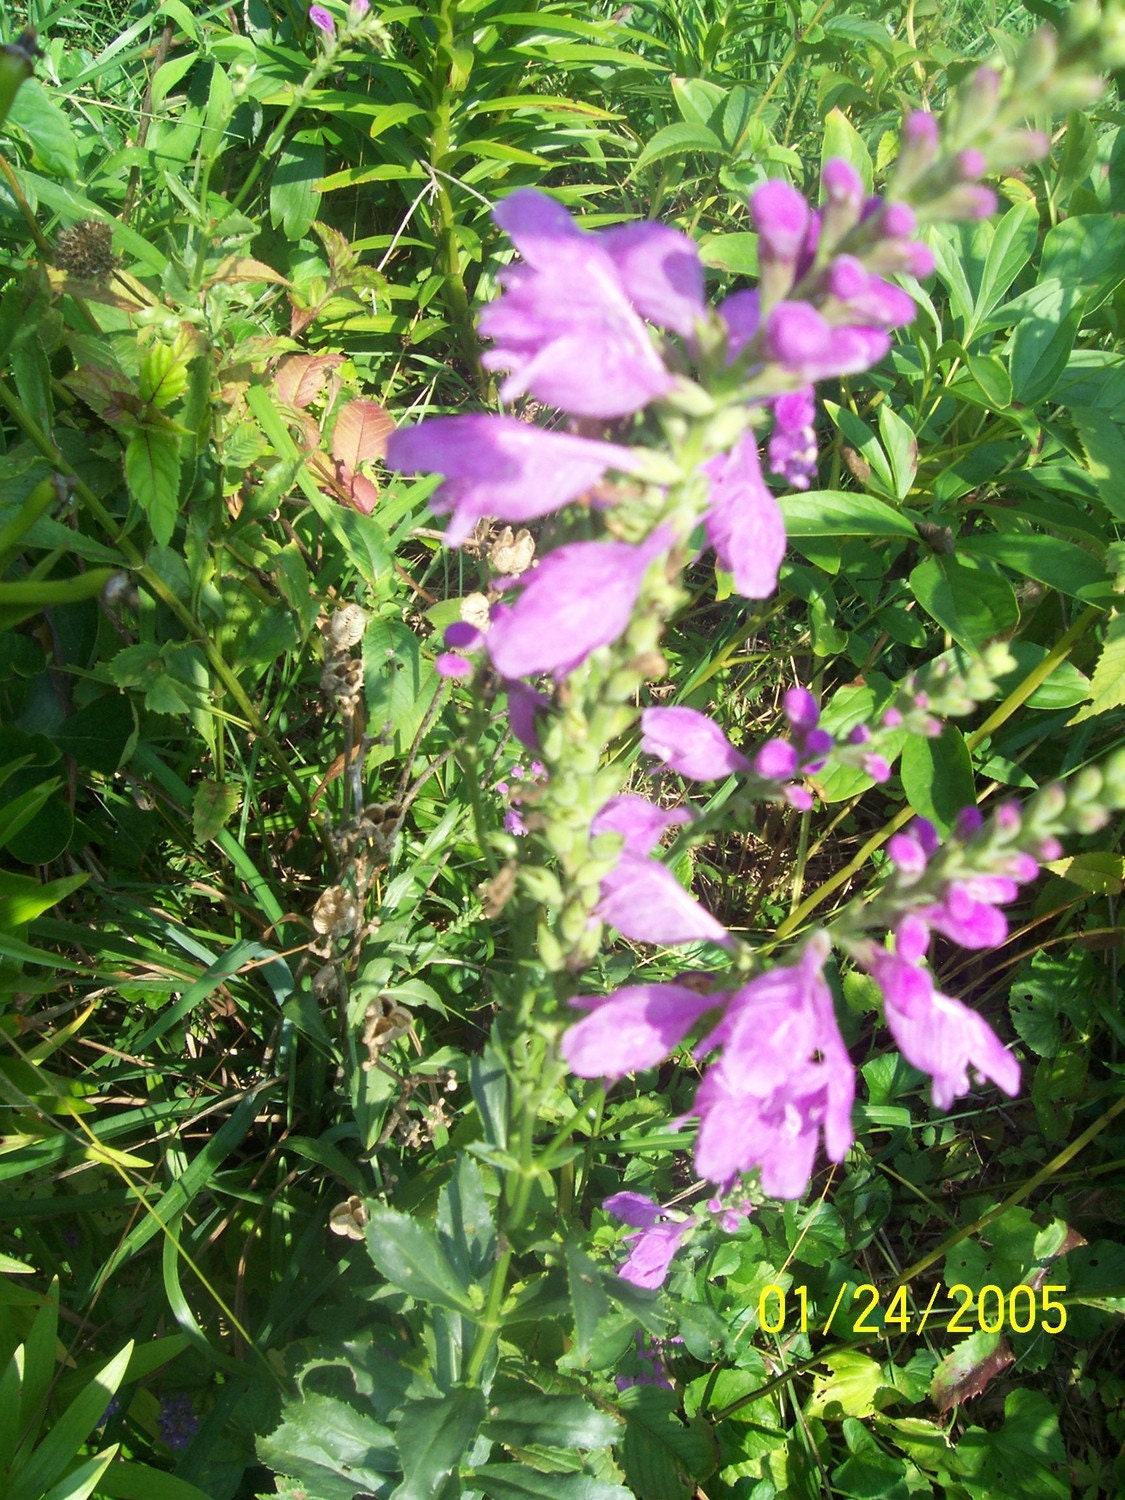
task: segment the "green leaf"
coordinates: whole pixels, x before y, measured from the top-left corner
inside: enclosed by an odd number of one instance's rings
[[[1020,299],[1019,315],[1009,348],[1009,364],[1014,400],[1032,407],[1050,395],[1070,356],[1081,317],[1080,293],[1073,284],[1049,280],[1039,284]]]
[[[958,552],[963,557],[988,558],[1018,574],[1022,578],[1030,578],[1071,597],[1083,598],[1083,590],[1097,587],[1108,582],[1104,564],[1081,547],[1060,538],[1027,532],[1006,532],[995,535],[971,535],[958,541]]]
[[[1125,521],[1125,491],[1121,483],[1121,476],[1125,471],[1125,432],[1109,413],[1092,407],[1074,407],[1071,413],[1086,459],[1090,475],[1097,487],[1099,498],[1116,520]]]
[[[633,170],[638,171],[658,161],[675,156],[682,156],[692,152],[700,152],[708,155],[721,156],[726,155],[723,143],[717,134],[706,126],[695,123],[681,122],[662,127],[652,136],[638,158]]]
[[[485,1398],[480,1388],[459,1388],[444,1397],[414,1401],[406,1405],[395,1427],[395,1432],[404,1478],[393,1494],[392,1500],[431,1500],[442,1492],[444,1482],[455,1470],[472,1447],[485,1415]]]
[[[1025,201],[1014,205],[995,226],[965,338],[966,344],[973,338],[976,328],[986,319],[1009,289],[1034,252],[1038,242],[1039,212],[1037,203]]]
[[[432,663],[423,657],[418,637],[409,627],[396,619],[376,619],[368,625],[363,642],[366,699],[370,732],[378,737],[389,725],[394,733],[397,747],[403,752],[408,749],[440,683]]]
[[[318,132],[315,140],[305,141],[295,139],[288,141],[280,154],[271,178],[269,199],[271,224],[276,228],[280,226],[289,242],[296,243],[306,234],[319,213],[321,195],[316,185],[324,175],[325,156]]]
[[[824,536],[899,537],[917,541],[917,533],[913,524],[907,517],[888,504],[874,497],[855,492],[833,491],[810,491],[803,494],[778,496],[788,535],[800,537]]]
[[[234,786],[208,779],[198,784],[193,797],[192,817],[194,837],[198,843],[208,843],[229,820],[240,804],[240,791]]]
[[[46,1488],[59,1480],[90,1435],[119,1387],[132,1352],[131,1341],[95,1374],[51,1427],[14,1480],[5,1500],[42,1500]]]
[[[371,1208],[365,1236],[368,1252],[377,1269],[390,1283],[418,1300],[470,1315],[476,1310],[474,1302],[442,1247],[433,1228],[407,1215],[377,1204]]]
[[[580,1396],[550,1395],[513,1381],[494,1386],[490,1394],[490,1416],[483,1429],[485,1435],[510,1448],[521,1448],[538,1443],[573,1449],[596,1449],[613,1443],[620,1434],[620,1425],[608,1414],[598,1411]]]
[[[466,1472],[463,1480],[492,1500],[635,1500],[635,1492],[630,1489],[583,1475],[571,1474],[545,1473],[522,1464],[491,1464]]]
[[[172,536],[178,511],[180,468],[180,436],[174,432],[141,426],[130,438],[125,449],[125,475],[130,494],[146,513],[154,538],[162,545],[167,545]]]
[[[74,180],[78,174],[78,154],[77,141],[65,115],[36,79],[28,79],[20,89],[8,115],[8,126],[17,126],[31,144],[35,162],[54,176]]]
[[[955,554],[929,557],[913,569],[909,577],[909,585],[918,603],[959,644],[969,649],[978,648],[990,639],[1011,629],[1018,622],[1019,608],[1011,585],[994,566]]]
[[[626,1433],[620,1450],[627,1480],[633,1492],[650,1500],[688,1500],[699,1482],[714,1470],[717,1458],[714,1435],[706,1422],[698,1418],[686,1425],[676,1414],[678,1399],[672,1391],[649,1386],[635,1386],[620,1393],[619,1404],[626,1418]]]
[[[961,810],[976,803],[972,762],[962,734],[955,726],[946,724],[940,737],[932,739],[917,735],[910,736],[904,745],[900,765],[900,772],[906,797],[915,812],[928,818],[942,834],[947,833]]]
[[[918,440],[910,427],[888,404],[884,403],[879,408],[878,419],[880,436],[891,465],[894,495],[900,501],[905,499],[911,488],[917,470],[918,452]]]
[[[267,1436],[257,1439],[258,1457],[277,1472],[307,1482],[319,1500],[352,1500],[358,1490],[364,1489],[386,1495],[386,1476],[398,1470],[398,1459],[391,1433],[371,1416],[335,1398],[315,1393],[303,1393],[300,1401],[286,1404],[281,1424]]]
[[[600,1321],[610,1315],[610,1304],[601,1284],[601,1273],[594,1261],[573,1241],[568,1239],[564,1247],[564,1253],[575,1332],[575,1356],[581,1364],[589,1358]]]
[[[1019,1387],[1009,1393],[1004,1402],[1005,1423],[998,1430],[990,1431],[975,1426],[962,1431],[950,1457],[950,1473],[965,1480],[967,1492],[980,1500],[1005,1500],[1014,1495],[1034,1496],[1036,1500],[1066,1500],[1073,1492],[1066,1475],[1066,1451],[1059,1432],[1058,1415],[1049,1398],[1038,1391]]]
[[[824,122],[821,157],[821,167],[832,157],[844,158],[860,174],[866,193],[871,194],[873,181],[873,165],[869,150],[841,108],[835,107],[828,112]]]
[[[109,1470],[99,1486],[99,1492],[110,1500],[209,1500],[208,1496],[193,1484],[140,1463],[118,1459]]]
[[[1107,626],[1103,647],[1090,682],[1091,702],[1081,709],[1068,723],[1075,724],[1100,714],[1125,705],[1125,615],[1116,615]]]
[[[826,1416],[838,1420],[841,1416],[862,1417],[870,1416],[875,1408],[875,1392],[885,1384],[881,1368],[876,1360],[857,1350],[843,1349],[824,1359],[829,1373],[816,1375],[808,1411],[810,1415]]]

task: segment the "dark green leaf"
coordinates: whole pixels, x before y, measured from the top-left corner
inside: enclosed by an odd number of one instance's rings
[[[432,1500],[441,1493],[444,1482],[467,1456],[474,1443],[485,1414],[485,1400],[482,1390],[460,1388],[443,1397],[409,1402],[395,1428],[404,1478],[394,1492],[393,1500]]]
[[[371,1210],[366,1232],[367,1249],[376,1267],[390,1283],[422,1302],[434,1303],[454,1311],[472,1314],[475,1304],[444,1251],[433,1228],[407,1215],[376,1204]]]

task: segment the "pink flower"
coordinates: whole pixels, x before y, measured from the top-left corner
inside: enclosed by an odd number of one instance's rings
[[[995,1083],[1011,1097],[1019,1091],[1020,1065],[982,1018],[963,1003],[936,991],[932,975],[917,962],[927,940],[923,923],[921,932],[900,926],[896,954],[877,952],[867,966],[883,992],[887,1024],[898,1047],[911,1065],[932,1076],[932,1101],[938,1109],[948,1109],[956,1098],[970,1091],[969,1067]]]
[[[548,673],[560,679],[575,669],[596,649],[614,642],[628,627],[648,567],[669,546],[669,534],[661,528],[639,545],[617,542],[576,542],[554,550],[526,575],[520,596],[513,605],[495,608],[486,643],[493,664],[503,677],[511,679]]]
[[[517,523],[548,514],[584,493],[611,469],[627,472],[638,466],[639,454],[626,447],[545,430],[512,417],[480,414],[431,418],[413,427],[396,429],[388,439],[387,466],[404,473],[439,472],[446,479],[431,498],[431,508],[438,514],[452,514],[445,539],[450,546],[465,542],[483,515]]]
[[[710,780],[750,770],[750,764],[746,757],[737,751],[713,720],[698,711],[684,707],[649,708],[642,713],[642,751],[660,760],[671,769],[690,779]]]
[[[728,454],[713,457],[701,467],[710,480],[710,502],[705,521],[706,534],[721,566],[733,574],[736,589],[748,599],[763,599],[774,593],[786,545],[786,535],[780,507],[762,479],[756,440],[752,433],[746,433]]]
[[[694,1156],[698,1172],[723,1185],[757,1166],[764,1193],[781,1198],[799,1198],[807,1188],[822,1131],[829,1158],[840,1162],[853,1141],[851,1113],[854,1096],[854,1070],[838,1031],[831,996],[821,970],[830,950],[827,935],[819,932],[809,941],[797,965],[778,966],[733,994],[721,1022],[699,1047],[700,1052],[720,1046],[720,1058],[709,1066],[695,1098],[694,1111],[701,1118]]]
[[[500,390],[505,402],[529,392],[541,401],[577,415],[611,418],[636,412],[670,389],[673,383],[641,315],[647,313],[683,330],[688,324],[698,296],[698,316],[703,317],[702,278],[692,265],[699,260],[689,239],[662,225],[632,225],[607,237],[582,231],[560,204],[533,189],[519,189],[495,207],[494,218],[513,240],[524,261],[502,272],[503,294],[480,314],[479,329],[494,345],[481,358],[486,368],[510,371]]]
[[[686,809],[664,810],[634,794],[625,794],[610,800],[598,813],[590,826],[593,837],[612,832],[621,833],[625,843],[614,868],[603,879],[596,915],[633,940],[668,945],[705,939],[724,945],[730,942],[728,931],[685,890],[668,867],[647,856],[668,826],[691,821]]]
[[[312,5],[308,11],[310,22],[326,36],[330,38],[334,37],[335,31],[335,25],[333,17],[324,7],[317,5]]]
[[[624,1237],[632,1246],[631,1253],[619,1272],[620,1277],[639,1287],[654,1290],[663,1284],[672,1260],[685,1234],[693,1226],[690,1218],[677,1223],[664,1218],[664,1212],[656,1202],[642,1195],[625,1191],[606,1199],[602,1207],[627,1224],[638,1226],[638,1232]]]
[[[701,996],[684,986],[668,983],[625,987],[600,1000],[582,998],[571,1003],[579,1007],[595,1007],[564,1034],[560,1050],[568,1066],[577,1076],[616,1078],[662,1063],[704,1013],[720,1004],[726,996]]]

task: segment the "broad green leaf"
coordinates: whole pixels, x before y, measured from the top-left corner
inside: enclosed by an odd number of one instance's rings
[[[575,1352],[579,1361],[584,1362],[589,1356],[600,1321],[611,1313],[609,1301],[601,1285],[601,1274],[599,1268],[574,1241],[568,1239],[564,1247],[569,1290],[575,1330]]]
[[[825,1358],[828,1373],[816,1375],[808,1414],[838,1419],[842,1416],[861,1417],[870,1416],[874,1410],[875,1392],[885,1384],[882,1371],[877,1361],[857,1350],[843,1349]]]
[[[1096,306],[1103,296],[1125,276],[1125,223],[1118,214],[1073,215],[1054,226],[1044,238],[1039,275],[1041,281],[1055,279],[1092,297],[1092,306]]]
[[[677,1412],[678,1400],[673,1392],[662,1388],[638,1385],[622,1391],[618,1403],[626,1418],[626,1431],[620,1450],[628,1481],[634,1493],[672,1500],[677,1496],[687,1500],[697,1485],[713,1471],[717,1461],[716,1440],[709,1424],[697,1418],[686,1425]]]
[[[466,1472],[464,1480],[491,1500],[635,1500],[635,1491],[584,1475],[545,1473],[522,1463],[486,1465]]]
[[[423,659],[419,638],[409,627],[397,620],[376,618],[370,623],[365,633],[363,646],[366,700],[371,734],[378,736],[389,726],[401,751],[408,749],[441,681],[430,660]]]
[[[962,1430],[949,1458],[951,1474],[964,1480],[967,1494],[993,1500],[1019,1495],[1034,1496],[1036,1500],[1067,1500],[1073,1493],[1066,1470],[1067,1453],[1059,1432],[1057,1409],[1046,1395],[1034,1389],[1016,1388],[1004,1400],[1004,1424],[994,1431],[974,1426]],[[1002,1356],[998,1350],[991,1358],[999,1364]],[[1010,1353],[1004,1363],[1011,1363]]]
[[[277,1472],[306,1482],[320,1500],[352,1500],[358,1489],[387,1494],[386,1478],[399,1468],[392,1434],[369,1414],[335,1398],[317,1393],[303,1393],[300,1401],[286,1404],[281,1424],[271,1433],[257,1440],[258,1457]]]
[[[977,328],[995,308],[1032,256],[1038,242],[1039,214],[1037,203],[1023,202],[1013,206],[995,226],[965,338],[966,343],[971,341]]]
[[[885,1452],[861,1422],[852,1417],[844,1417],[842,1430],[850,1456],[831,1473],[835,1492],[852,1500],[909,1500],[911,1492],[907,1485],[902,1460]]]
[[[917,735],[910,736],[904,745],[900,765],[900,772],[906,797],[914,811],[932,821],[941,833],[947,833],[961,809],[975,804],[975,789],[971,758],[961,733],[954,725],[946,724],[940,737],[932,739]]]
[[[620,1425],[609,1415],[597,1410],[580,1396],[550,1395],[512,1382],[490,1392],[490,1416],[483,1429],[485,1435],[510,1448],[523,1448],[531,1444],[541,1443],[563,1448],[594,1449],[612,1444],[621,1434]]]
[[[1008,351],[1009,365],[1014,399],[1028,406],[1034,405],[1050,395],[1071,354],[1081,315],[1081,296],[1075,285],[1055,280],[1043,281],[1020,299],[1019,315]]]
[[[1120,895],[1125,885],[1125,857],[1108,851],[1091,851],[1047,863],[1044,868],[1089,892],[1114,896]]]
[[[205,778],[196,788],[193,798],[192,818],[194,835],[198,843],[208,843],[230,819],[240,804],[241,794],[237,787]]]
[[[319,138],[309,141],[290,139],[280,154],[270,180],[270,218],[274,227],[281,227],[287,239],[295,243],[305,235],[318,215],[321,195],[315,184],[324,176],[324,150]]]
[[[180,437],[177,433],[146,426],[138,429],[129,439],[125,452],[125,473],[130,494],[146,514],[154,537],[161,545],[167,545],[172,536],[178,511],[180,470]]]
[[[470,1315],[478,1308],[466,1285],[460,1279],[431,1226],[398,1211],[376,1205],[371,1208],[365,1236],[368,1252],[377,1269],[392,1284],[421,1302],[431,1303]]]
[[[917,533],[913,523],[890,505],[874,497],[857,492],[833,491],[810,491],[805,493],[780,496],[779,502],[785,521],[787,533],[797,537],[830,536],[866,536],[897,537],[917,541]]]
[[[1019,609],[1012,586],[994,566],[955,554],[929,557],[913,569],[908,583],[919,605],[960,644],[969,649],[978,648],[990,639],[1009,630],[1018,621]]]
[[[468,1456],[485,1416],[485,1397],[480,1389],[459,1388],[442,1397],[408,1402],[395,1426],[395,1435],[401,1461],[403,1480],[393,1493],[393,1500],[431,1500],[442,1492],[446,1480]]]
[[[991,559],[1024,578],[1030,578],[1072,597],[1083,597],[1081,591],[1108,582],[1105,567],[1097,558],[1075,544],[1056,537],[1027,532],[1005,532],[997,535],[973,535],[962,538],[958,543],[959,556]]]
[[[640,154],[634,166],[634,173],[658,161],[695,152],[716,156],[725,155],[725,147],[717,134],[706,126],[684,122],[667,125],[656,131]]]
[[[757,234],[746,230],[709,236],[699,246],[700,259],[706,266],[740,276],[757,277],[759,270]]]
[[[65,114],[35,78],[25,81],[11,106],[7,123],[18,127],[31,144],[34,158],[43,169],[57,177],[73,180],[78,176],[78,151],[76,139]]]
[[[1125,615],[1116,615],[1107,626],[1104,644],[1090,682],[1091,702],[1080,710],[1069,722],[1073,724],[1125,705]]]

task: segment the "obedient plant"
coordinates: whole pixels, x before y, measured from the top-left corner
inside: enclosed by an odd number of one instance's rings
[[[1008,934],[1003,908],[1058,850],[1058,834],[1097,826],[1108,806],[1125,801],[1125,759],[1063,791],[1053,786],[1022,808],[1005,802],[987,819],[968,808],[945,840],[921,817],[891,838],[883,885],[800,937],[791,952],[751,945],[708,913],[673,875],[673,858],[720,827],[747,826],[762,802],[812,807],[807,778],[834,764],[854,767],[885,783],[905,734],[938,736],[944,717],[970,711],[1012,662],[1002,644],[954,671],[945,661],[906,685],[882,715],[839,740],[822,727],[815,695],[797,684],[785,696],[786,733],[740,750],[712,718],[686,706],[637,706],[665,671],[661,630],[684,601],[683,570],[705,546],[747,600],[774,594],[787,538],[771,483],[807,489],[816,471],[815,384],[872,368],[916,311],[908,284],[934,269],[923,222],[988,217],[997,205],[985,174],[1046,153],[1047,138],[1019,126],[1021,93],[1084,86],[1051,71],[1051,41],[1039,36],[1024,53],[1007,96],[996,69],[981,67],[942,127],[927,112],[909,115],[885,195],[870,196],[848,160],[825,162],[817,205],[783,180],[764,181],[748,202],[761,265],[758,284],[709,303],[701,259],[689,236],[663,223],[636,223],[590,233],[546,193],[520,189],[494,209],[518,254],[478,322],[504,404],[527,398],[560,414],[547,427],[511,414],[438,417],[392,435],[387,460],[398,471],[441,475],[431,504],[449,519],[446,541],[463,544],[484,517],[518,524],[554,515],[557,544],[518,574],[494,576],[484,608],[449,628],[438,670],[468,686],[480,719],[506,696],[513,734],[536,755],[539,779],[521,789],[518,848],[507,846],[514,878],[492,890],[534,909],[534,947],[545,981],[524,987],[497,1024],[523,1116],[565,1072],[608,1081],[658,1065],[695,1034],[694,1165],[713,1193],[692,1217],[623,1191],[604,1206],[632,1230],[623,1275],[643,1288],[659,1285],[698,1217],[736,1225],[753,1192],[789,1200],[805,1193],[820,1150],[839,1163],[853,1142],[854,1067],[838,1027],[830,976],[839,958],[868,973],[881,991],[887,1028],[906,1060],[931,1077],[933,1104],[944,1109],[981,1079],[1015,1095],[1020,1066],[985,1020],[960,1000],[940,993],[926,959],[933,935],[972,951],[998,947]],[[715,945],[708,971],[591,995],[585,978],[609,930],[638,943]],[[638,735],[641,757],[688,783],[730,782],[720,813],[662,806],[624,789],[627,761],[606,752]],[[506,1189],[507,1230],[518,1229],[528,1194]],[[534,1175],[532,1138],[525,1130],[522,1177]],[[670,859],[661,858],[661,839],[675,831]]]

